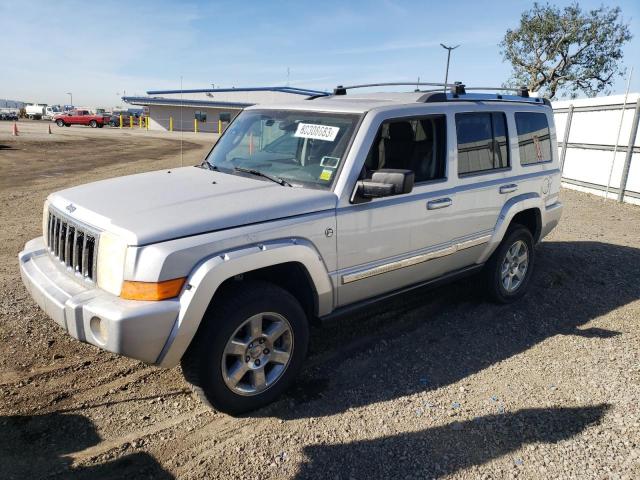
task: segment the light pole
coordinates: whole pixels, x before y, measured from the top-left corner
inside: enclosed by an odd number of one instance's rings
[[[73,106],[73,97],[71,92],[67,92],[66,94],[70,96],[70,104],[72,108]]]
[[[448,82],[448,74],[450,59],[451,51],[459,47],[461,45],[458,45],[451,47],[445,45],[441,43],[440,45],[445,49],[448,51],[446,68],[445,79],[445,84],[444,88],[445,94],[447,89],[446,83],[447,84]]]

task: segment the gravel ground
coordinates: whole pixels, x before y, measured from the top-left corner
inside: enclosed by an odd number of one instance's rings
[[[353,479],[388,478],[559,478],[640,479],[640,209],[568,190],[561,192],[565,210],[561,224],[537,249],[538,261],[529,294],[515,305],[490,305],[479,292],[480,280],[474,277],[434,290],[418,291],[314,331],[308,365],[294,389],[278,403],[238,419],[208,410],[191,395],[178,369],[161,370],[73,341],[39,310],[20,283],[16,256],[25,241],[39,234],[42,202],[49,191],[102,178],[180,165],[178,136],[76,127],[43,135],[43,122],[21,122],[22,136],[17,139],[0,130],[0,366],[0,459],[3,478],[284,478]],[[184,164],[195,164],[209,148],[215,136],[185,134]]]

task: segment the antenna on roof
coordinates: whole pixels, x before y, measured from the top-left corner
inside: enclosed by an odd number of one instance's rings
[[[452,47],[447,46],[442,43],[440,45],[445,49],[448,51],[446,68],[445,79],[445,85],[449,82],[448,81],[448,73],[450,61],[451,51],[459,47],[461,45],[457,45]],[[446,93],[446,85],[444,89],[444,93]]]

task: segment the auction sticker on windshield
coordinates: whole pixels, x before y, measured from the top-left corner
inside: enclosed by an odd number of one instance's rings
[[[339,127],[323,125],[303,123],[298,123],[294,137],[315,139],[327,141],[334,141],[340,129]]]

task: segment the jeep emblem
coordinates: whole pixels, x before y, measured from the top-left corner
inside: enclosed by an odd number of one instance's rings
[[[67,210],[71,213],[73,213],[76,209],[76,208],[71,202],[70,204],[66,206],[66,210]]]

